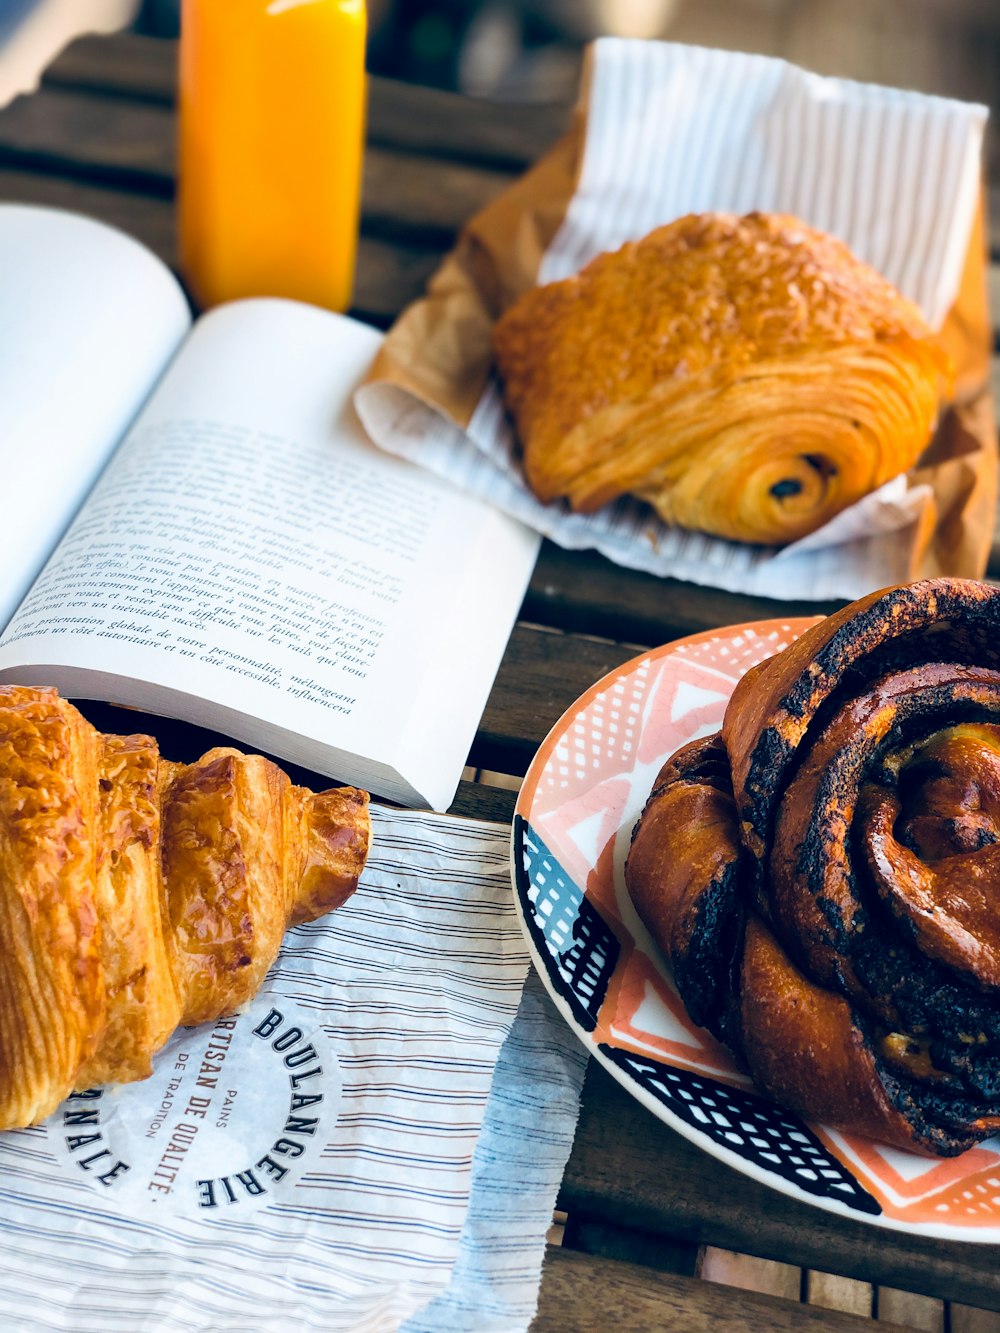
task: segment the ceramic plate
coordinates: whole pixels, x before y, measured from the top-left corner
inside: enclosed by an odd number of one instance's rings
[[[876,1225],[946,1238],[996,1243],[1000,1238],[1000,1139],[991,1140],[955,1159],[939,1160],[906,1153],[802,1120],[759,1095],[712,1036],[691,1023],[673,987],[667,966],[631,907],[621,873],[632,830],[663,760],[681,744],[717,730],[735,683],[751,666],[782,649],[814,622],[792,619],[754,623],[691,637],[640,656],[598,682],[561,718],[539,750],[522,786],[514,822],[512,854],[516,903],[534,960],[557,1006],[588,1049],[636,1099],[674,1129],[738,1170],[802,1201]]]

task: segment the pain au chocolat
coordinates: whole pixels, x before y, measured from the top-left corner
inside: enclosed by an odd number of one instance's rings
[[[963,580],[930,580],[873,594],[817,624],[783,652],[747,673],[731,697],[720,733],[685,745],[662,768],[635,831],[624,873],[636,909],[672,965],[676,984],[692,1018],[728,1045],[764,1092],[806,1117],[902,1147],[942,1155],[956,1154],[1000,1129],[1000,589]]]
[[[685,216],[593,261],[574,277],[530,290],[494,326],[493,347],[504,396],[517,428],[527,483],[544,502],[565,498],[574,510],[590,512],[627,493],[648,502],[666,522],[740,541],[774,545],[798,539],[914,463],[930,440],[942,396],[950,387],[951,363],[917,308],[842,243],[790,216],[753,213],[743,217],[713,213]]]
[[[73,1090],[149,1076],[152,1057],[179,1024],[196,1025],[232,1012],[254,995],[277,954],[287,925],[310,920],[340,905],[355,889],[369,850],[368,794],[349,787],[314,794],[295,785],[275,763],[228,748],[213,749],[191,765],[164,761],[152,737],[103,735],[51,688],[0,687],[0,1129],[20,1127],[43,1120]]]

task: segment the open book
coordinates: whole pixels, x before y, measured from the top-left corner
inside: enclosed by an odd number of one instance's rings
[[[200,724],[271,754],[407,804],[444,809],[450,803],[537,554],[538,537],[496,510],[370,445],[355,417],[350,396],[379,347],[381,335],[362,324],[304,305],[273,299],[220,307],[193,324],[180,286],[158,259],[127,237],[91,220],[50,210],[0,205],[0,677],[0,681],[55,685],[68,697],[102,700]]]

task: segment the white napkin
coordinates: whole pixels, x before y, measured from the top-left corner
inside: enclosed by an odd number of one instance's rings
[[[475,1156],[470,1204],[456,1265],[448,1289],[405,1324],[401,1333],[523,1333],[536,1313],[541,1264],[555,1200],[572,1144],[579,1108],[579,1095],[589,1056],[582,1043],[556,1009],[533,969],[528,976],[517,1017],[500,1055]]]
[[[42,1127],[0,1135],[0,1222],[6,1239],[0,1259],[0,1291],[6,1327],[133,1333],[190,1330],[392,1330],[447,1293],[460,1253],[465,1267],[486,1264],[490,1300],[511,1297],[523,1316],[507,1327],[526,1327],[537,1291],[544,1233],[575,1126],[582,1051],[563,1061],[560,1076],[535,1089],[535,1116],[555,1115],[557,1132],[540,1154],[546,1171],[512,1204],[499,1265],[478,1255],[469,1235],[473,1163],[489,1100],[496,1121],[495,1065],[508,1068],[533,1037],[531,1010],[505,1047],[521,999],[528,957],[514,911],[509,876],[509,830],[480,822],[374,808],[373,852],[357,893],[336,913],[290,932],[258,998],[237,1018],[178,1033],[156,1059],[153,1080],[70,1100]],[[574,1040],[556,1020],[557,1044]]]
[[[594,44],[583,169],[566,217],[542,262],[540,283],[569,276],[594,257],[690,211],[786,211],[838,236],[920,305],[931,326],[940,325],[956,295],[977,201],[985,107],[814,75],[778,59],[673,44],[608,38]],[[589,516],[537,501],[522,480],[513,433],[495,380],[488,385],[465,434],[399,389],[366,384],[356,398],[359,415],[379,445],[439,472],[571,549],[594,547],[621,565],[744,593],[791,599],[854,597],[905,578],[930,492],[925,486],[902,496],[897,482],[859,503],[865,508],[778,552],[667,528],[644,506],[626,499]]]

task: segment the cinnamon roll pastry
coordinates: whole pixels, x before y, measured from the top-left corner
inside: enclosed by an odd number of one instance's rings
[[[44,1120],[70,1092],[100,1083],[132,1081],[151,1074],[151,1058],[177,1026],[206,1022],[232,1012],[255,994],[280,947],[285,928],[338,907],[356,888],[371,839],[367,794],[349,787],[316,794],[294,785],[282,770],[265,758],[218,747],[190,765],[165,762],[151,737],[104,735],[52,689],[0,686],[0,1130]]]
[[[574,510],[590,512],[626,493],[647,501],[666,522],[745,542],[777,545],[800,538],[914,463],[931,437],[942,395],[951,387],[951,368],[946,354],[916,307],[840,242],[792,217],[755,213],[742,217],[712,213],[683,217],[612,253],[599,255],[576,276],[528,291],[495,325],[493,347],[506,402],[518,429],[527,484],[544,502],[565,498]]]
[[[747,673],[731,696],[721,733],[681,748],[663,767],[636,828],[626,866],[626,882],[640,916],[672,965],[679,992],[692,1017],[728,1045],[764,1092],[804,1116],[909,1149],[953,1156],[1000,1129],[1000,624],[1000,588],[943,578],[872,594],[819,623],[786,650]]]

